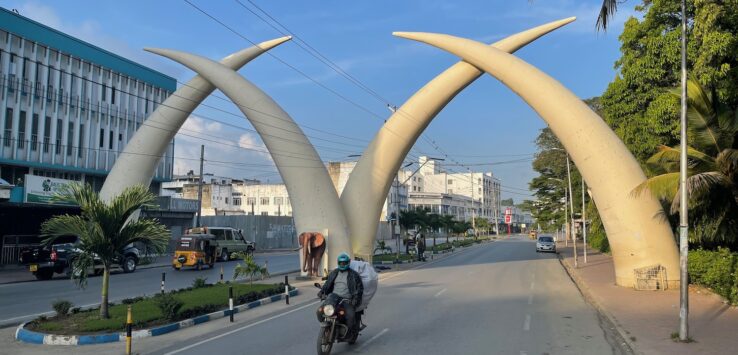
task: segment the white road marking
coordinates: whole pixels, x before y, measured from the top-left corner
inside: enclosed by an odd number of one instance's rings
[[[524,322],[523,329],[524,331],[528,331],[530,330],[531,316],[527,314]]]
[[[316,301],[311,303],[310,303],[280,314],[247,325],[212,337],[179,349],[171,352],[166,353],[165,355],[170,355],[179,353],[193,348],[209,342],[232,334],[252,327],[261,324],[284,316],[303,309],[309,307],[314,306],[322,301]]]
[[[531,295],[533,294],[529,295],[528,300],[528,305],[532,305],[533,301],[533,295]]]
[[[387,328],[385,328],[377,334],[372,337],[365,342],[363,342],[361,346],[358,348],[357,348],[355,352],[360,352],[365,348],[372,342],[389,331],[389,329]]]
[[[434,295],[435,298],[439,297],[441,295],[446,291],[447,291],[447,288],[444,288]]]

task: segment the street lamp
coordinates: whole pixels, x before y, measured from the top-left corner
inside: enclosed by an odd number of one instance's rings
[[[399,185],[405,185],[413,176],[421,170],[424,165],[431,161],[445,161],[445,159],[441,158],[426,157],[426,160],[414,171],[400,184],[399,184],[398,173],[395,180],[398,184],[396,188],[397,193],[399,197]],[[397,243],[397,250],[396,257],[399,261],[400,239],[398,234]],[[397,200],[397,212],[396,217],[397,223],[399,226],[399,198]],[[409,163],[402,167],[403,168],[407,167],[415,163]],[[408,191],[408,200],[409,198],[409,189]],[[394,229],[393,234],[394,236]]]
[[[570,162],[568,151],[567,153],[565,149],[559,148],[551,148],[551,150],[555,150],[562,151],[566,153],[567,175],[568,176],[569,194],[571,209],[571,226],[573,229],[574,223],[574,215],[573,192],[571,179]],[[576,237],[574,233],[571,233],[572,237],[573,244],[574,260],[574,265],[576,269],[578,266]]]

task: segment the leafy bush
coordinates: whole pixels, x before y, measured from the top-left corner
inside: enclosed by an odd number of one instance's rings
[[[244,263],[243,265],[240,263],[235,266],[233,278],[235,280],[241,276],[246,276],[250,277],[250,284],[253,284],[254,277],[268,278],[269,274],[268,270],[265,265],[264,267],[260,266],[254,261],[252,256],[245,254],[240,254],[243,259]]]
[[[171,294],[160,294],[154,297],[154,301],[156,305],[160,310],[163,316],[168,320],[173,321],[177,319],[178,312],[184,304],[183,302],[176,298]]]
[[[137,296],[139,297],[127,298],[122,300],[121,303],[127,305],[133,304],[143,300],[147,297],[143,296]]]
[[[178,316],[179,319],[184,319],[193,318],[198,316],[215,312],[223,309],[223,306],[218,304],[206,304],[204,305],[198,306],[186,309],[179,313]]]
[[[689,251],[689,272],[690,283],[696,284],[707,287],[726,299],[732,304],[738,303],[738,278],[736,274],[736,268],[738,261],[738,253],[735,253],[725,248],[718,248],[718,251],[700,250]]]
[[[199,277],[194,279],[192,285],[192,289],[196,289],[206,287],[210,285],[206,283],[207,278],[203,278]]]
[[[59,317],[63,317],[67,316],[70,310],[73,306],[73,305],[74,304],[69,301],[65,300],[57,300],[52,303],[52,307]]]

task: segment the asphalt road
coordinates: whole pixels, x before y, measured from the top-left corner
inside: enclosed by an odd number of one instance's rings
[[[91,306],[99,303],[102,278],[90,276],[86,289],[79,289],[70,279],[56,279],[45,281],[35,281],[0,285],[0,325],[18,324],[31,319],[41,314],[51,311],[51,303],[56,300],[69,300],[77,306]],[[220,277],[220,266],[224,267],[224,279],[232,279],[234,269],[239,261],[217,262],[214,269],[206,269],[198,271],[193,269],[185,269],[177,272],[170,267],[139,269],[133,273],[127,274],[118,272],[111,275],[109,297],[112,302],[116,302],[122,299],[160,292],[161,274],[166,273],[165,290],[177,289],[191,286],[193,279],[200,277],[206,277],[208,282],[217,282]],[[253,259],[260,264],[268,263],[268,269],[271,274],[289,271],[293,271],[299,269],[299,255],[295,252],[290,253],[256,254]]]
[[[613,348],[608,342],[595,310],[586,303],[553,254],[537,254],[533,242],[524,237],[513,238],[471,248],[417,269],[388,275],[380,283],[380,287],[368,310],[365,321],[368,325],[355,345],[337,344],[332,353],[405,354],[613,354]],[[157,350],[140,348],[143,353],[167,354],[315,354],[318,324],[315,318],[316,298],[286,311],[263,316],[245,324],[223,329],[205,331],[177,341]],[[312,298],[311,289],[305,293]]]

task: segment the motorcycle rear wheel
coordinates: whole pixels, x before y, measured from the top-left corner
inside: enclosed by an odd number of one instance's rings
[[[331,339],[331,333],[330,328],[326,327],[321,327],[317,340],[317,351],[318,355],[329,355],[332,349],[333,343],[333,339]]]

